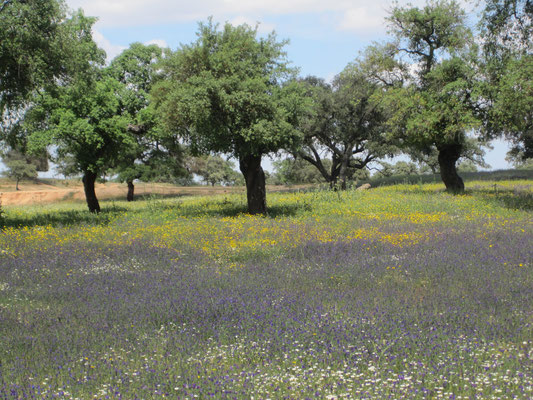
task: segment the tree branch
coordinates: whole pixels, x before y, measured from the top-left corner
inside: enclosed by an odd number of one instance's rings
[[[315,166],[326,180],[327,182],[331,182],[332,177],[326,170],[321,160],[320,156],[316,150],[311,144],[309,147],[313,153],[313,154],[315,158],[314,159],[304,152],[300,150],[297,154],[299,157]]]
[[[401,48],[399,48],[398,51],[402,51],[407,53],[410,54],[414,54],[418,55],[422,57],[429,57],[429,55],[424,53],[424,52],[417,50],[412,50]]]
[[[1,7],[0,5],[0,12],[2,12],[3,11],[5,7],[7,7],[8,4],[12,3],[12,0],[5,0],[2,3]]]

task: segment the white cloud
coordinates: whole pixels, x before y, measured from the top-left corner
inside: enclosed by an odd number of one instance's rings
[[[371,2],[365,1],[356,1],[350,2],[350,6],[342,10],[342,16],[338,24],[337,29],[347,31],[356,32],[360,34],[366,34],[373,35],[378,32],[385,32],[387,27],[387,23],[385,19],[394,5],[392,1],[380,0],[376,0]],[[457,0],[466,12],[471,12],[473,8],[472,2],[468,0]],[[424,7],[426,0],[413,0],[408,3],[418,7]],[[399,4],[407,6],[407,0],[404,0]]]
[[[355,24],[363,22],[368,26],[375,27],[377,19],[382,17],[387,9],[391,4],[390,0],[376,0],[370,3],[366,0],[227,0],[179,0],[175,1],[167,0],[153,0],[149,2],[138,0],[67,0],[67,4],[72,8],[83,8],[87,15],[99,17],[100,25],[105,26],[128,26],[147,25],[160,23],[187,22],[205,20],[208,16],[212,16],[218,21],[229,21],[241,19],[246,22],[251,21],[255,27],[255,21],[261,21],[266,17],[273,17],[283,15],[330,13],[336,14],[340,18],[343,29],[354,29]],[[422,3],[422,0],[417,0],[413,3]],[[265,32],[270,27],[265,26]]]
[[[377,26],[377,20],[382,18],[392,6],[392,0],[375,0],[370,2],[366,0],[194,0],[153,0],[149,2],[141,0],[66,0],[69,7],[75,9],[81,7],[89,15],[99,17],[101,26],[127,26],[148,25],[158,23],[165,23],[203,20],[212,15],[217,21],[238,18],[244,18],[253,22],[262,20],[267,16],[320,13],[336,13],[340,16],[342,29],[354,29],[358,25],[373,27]],[[473,7],[470,0],[459,0],[461,5],[470,11]],[[422,6],[426,0],[413,0],[409,2],[416,6]]]
[[[164,39],[153,39],[144,43],[145,45],[149,45],[154,44],[162,48],[167,48],[169,47],[167,43]]]
[[[384,19],[393,4],[391,0],[375,0],[370,2],[366,0],[194,0],[153,0],[149,2],[142,0],[67,0],[67,5],[73,9],[82,7],[87,15],[98,17],[99,21],[96,26],[99,29],[142,26],[200,21],[204,21],[211,15],[218,23],[227,21],[234,25],[245,23],[253,27],[259,22],[259,33],[271,32],[275,27],[272,22],[278,23],[276,18],[282,16],[292,16],[301,18],[309,15],[311,20],[317,21],[312,16],[321,16],[318,23],[308,25],[305,36],[322,36],[325,30],[333,29],[350,32],[365,36],[372,36],[384,34],[386,29]],[[125,47],[113,45],[96,30],[95,39],[107,53],[110,60]],[[472,6],[468,0],[459,0],[462,6],[470,10]],[[426,0],[412,0],[411,3],[416,6],[422,6]],[[164,44],[160,40],[154,39],[153,43]],[[264,23],[266,18],[270,23]]]
[[[254,20],[265,15],[274,15],[336,11],[343,11],[355,3],[366,4],[363,0],[350,1],[340,0],[325,1],[321,0],[204,0],[188,1],[153,0],[149,3],[139,0],[67,0],[67,4],[72,8],[83,8],[88,15],[98,16],[103,25],[127,25],[150,24],[155,22],[188,21],[195,21],[212,15],[216,18],[228,18],[238,15],[246,15]]]
[[[253,28],[256,26],[258,27],[258,33],[269,33],[275,30],[275,25],[266,23],[244,16],[237,16],[228,21],[231,25],[236,26],[243,25],[241,24],[246,24]]]
[[[128,47],[125,46],[115,45],[111,43],[108,39],[104,37],[104,35],[97,30],[93,28],[93,38],[97,45],[105,51],[107,56],[107,60],[110,61],[119,54]]]
[[[337,76],[338,72],[331,72],[326,76],[325,81],[330,84],[331,84],[335,78]]]
[[[338,25],[338,30],[352,31],[362,33],[368,32],[366,33],[372,34],[379,30],[384,30],[385,26],[385,22],[384,19],[386,15],[385,9],[380,10],[372,9],[369,7],[357,7],[346,10],[341,20]]]

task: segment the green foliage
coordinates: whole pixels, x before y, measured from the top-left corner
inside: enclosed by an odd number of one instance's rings
[[[529,158],[525,159],[520,155],[510,155],[505,159],[509,162],[517,169],[522,170],[533,170],[533,158]]]
[[[28,106],[38,102],[37,97],[44,92],[52,96],[58,85],[64,86],[80,75],[87,73],[93,63],[102,63],[106,54],[97,48],[92,39],[92,26],[96,19],[83,16],[81,9],[68,17],[63,0],[13,0],[3,2],[0,13],[0,136],[0,140],[5,141],[13,147],[26,149],[30,126],[23,124]],[[44,121],[37,119],[40,125],[44,125]]]
[[[502,133],[512,142],[511,155],[519,155],[524,159],[533,157],[533,53],[508,60],[493,86],[488,88],[487,91],[493,100],[487,116],[488,121],[486,127],[489,135],[494,136]]]
[[[300,140],[300,134],[296,127],[307,102],[299,85],[292,81],[296,71],[288,67],[288,62],[282,49],[286,42],[278,42],[274,33],[264,38],[257,38],[257,30],[245,25],[234,27],[227,22],[221,30],[211,20],[206,24],[200,24],[197,42],[183,46],[162,63],[164,79],[154,86],[152,93],[162,120],[167,129],[180,134],[188,143],[194,154],[223,153],[233,157],[239,161],[239,167],[245,179],[247,191],[248,209],[251,214],[266,213],[265,175],[261,165],[262,156],[282,149],[294,148]]]
[[[284,185],[297,184],[309,184],[324,183],[325,179],[317,168],[310,163],[300,158],[288,158],[281,160],[273,161],[274,174],[271,178],[271,182],[274,184]],[[328,159],[323,159],[322,162],[328,171],[332,162]]]
[[[477,165],[473,162],[469,160],[467,160],[460,162],[458,165],[458,171],[463,172],[476,172],[479,170],[478,169]]]
[[[34,131],[30,137],[30,145],[34,148],[42,148],[53,144],[57,146],[57,154],[60,159],[67,156],[74,156],[76,168],[79,172],[90,171],[97,173],[103,172],[115,164],[119,153],[124,146],[133,145],[131,138],[125,131],[129,120],[120,114],[122,105],[120,101],[120,92],[124,90],[124,86],[112,78],[101,74],[99,71],[93,71],[93,79],[79,80],[68,86],[61,88],[56,98],[48,97],[45,101],[44,107],[48,108],[48,130]],[[44,111],[36,108],[35,112]]]
[[[118,80],[131,86],[133,90],[130,108],[131,114],[135,114],[140,109],[145,108],[148,104],[148,97],[157,73],[157,63],[162,59],[164,50],[155,44],[149,45],[145,45],[141,43],[135,42],[113,59],[110,65],[109,73]]]
[[[0,13],[0,115],[8,109],[15,108],[23,102],[34,89],[51,84],[64,73],[65,60],[62,52],[65,38],[63,29],[64,27],[65,11],[63,2],[59,0],[32,0],[28,1],[15,0],[3,2]]]
[[[165,79],[155,85],[153,94],[162,118],[168,129],[182,134],[189,142],[194,152],[216,152],[227,153],[239,158],[249,155],[261,155],[276,151],[283,147],[291,147],[300,137],[290,122],[297,113],[301,100],[294,85],[286,83],[296,72],[287,66],[288,62],[282,49],[286,42],[278,42],[275,35],[271,34],[264,38],[257,38],[257,30],[245,25],[234,27],[227,23],[220,31],[218,26],[210,22],[199,25],[198,40],[190,45],[186,45],[169,56],[162,65]]]
[[[407,153],[411,159],[420,165],[420,172],[429,171],[435,174],[439,173],[440,168],[438,158],[438,149],[434,146],[429,146],[431,147],[421,149],[415,147],[407,149]],[[462,146],[462,150],[460,160],[461,163],[468,162],[477,167],[490,168],[490,165],[485,162],[483,158],[485,154],[483,147],[488,145],[483,141],[479,141],[477,138],[467,137]]]
[[[415,7],[409,4],[405,7],[395,6],[387,19],[390,31],[398,41],[399,49],[408,54],[421,64],[420,74],[422,78],[432,70],[442,56],[446,54],[454,56],[466,47],[472,39],[472,34],[465,24],[465,13],[456,1],[440,0],[429,0],[423,8]]]
[[[533,3],[529,0],[486,0],[480,25],[481,32],[483,36],[484,64],[486,79],[483,88],[483,96],[488,99],[488,107],[484,108],[485,132],[490,138],[503,135],[512,142],[511,156],[519,156],[524,159],[533,157],[533,43],[531,39],[533,24]]]
[[[144,181],[162,181],[171,182],[185,174],[183,166],[183,152],[176,137],[167,130],[164,130],[158,122],[150,103],[149,93],[158,75],[157,63],[163,59],[163,50],[155,45],[145,45],[138,43],[133,43],[130,47],[117,56],[106,69],[106,73],[124,85],[124,90],[120,92],[123,105],[122,116],[129,119],[127,127],[131,140],[129,145],[122,148],[119,153],[115,169],[120,181],[131,182],[136,179]]]
[[[394,164],[387,163],[382,161],[380,164],[380,168],[378,172],[373,176],[382,177],[389,177],[408,176],[417,175],[421,172],[416,164],[412,162],[402,161],[398,161]]]
[[[64,176],[65,179],[76,176],[80,174],[76,164],[76,160],[74,156],[70,154],[66,154],[59,158],[55,159],[55,170],[59,173]]]
[[[481,22],[481,30],[484,40],[484,46],[486,54],[494,61],[494,57],[501,59],[506,57],[513,53],[531,53],[533,49],[532,35],[533,29],[533,2],[530,0],[485,0],[485,7],[483,11]]]
[[[104,52],[98,48],[92,37],[91,29],[94,19],[84,17],[80,11],[68,24],[76,40],[71,62],[72,69],[67,80],[60,82],[60,86],[35,94],[32,105],[26,113],[24,120],[24,126],[27,133],[25,139],[29,152],[39,152],[54,144],[58,159],[69,156],[74,158],[76,169],[83,173],[84,190],[89,209],[97,214],[100,210],[94,189],[95,178],[117,164],[120,149],[134,144],[126,130],[129,120],[122,112],[124,105],[122,101],[126,86],[102,71]]]
[[[382,134],[389,116],[383,102],[375,95],[383,90],[380,84],[374,78],[373,72],[376,67],[374,55],[368,52],[365,56],[348,65],[341,74],[337,75],[331,85],[316,77],[309,77],[301,82],[314,102],[312,110],[302,122],[299,128],[305,133],[304,146],[297,152],[297,156],[316,166],[325,179],[333,185],[339,180],[342,188],[346,188],[346,182],[352,170],[363,169],[375,159],[386,156],[392,156],[397,150],[392,139]],[[323,162],[323,154],[332,161],[328,169]]]
[[[480,122],[476,117],[474,111],[474,102],[472,98],[472,89],[475,84],[473,74],[467,62],[457,58],[443,61],[424,76],[426,84],[422,87],[412,85],[390,90],[386,100],[397,112],[388,122],[392,132],[402,138],[405,145],[420,150],[429,151],[433,146],[438,149],[446,146],[455,144],[464,145],[467,139],[466,132],[479,127]]]
[[[96,173],[106,170],[115,161],[120,145],[128,142],[125,130],[128,121],[121,116],[121,111],[124,107],[121,94],[125,89],[124,85],[103,72],[101,67],[104,61],[104,53],[92,39],[92,26],[96,19],[85,17],[80,11],[70,19],[66,25],[71,36],[76,38],[70,49],[72,53],[68,78],[59,85],[32,97],[32,107],[27,111],[24,122],[29,150],[33,152],[39,151],[51,145],[57,146],[58,159],[68,156],[73,157],[77,171],[92,171]]]
[[[226,177],[225,164],[224,160],[218,156],[208,158],[207,167],[205,173],[204,180],[213,186],[216,184],[220,184],[224,182]]]
[[[198,163],[195,173],[203,178],[204,181],[212,185],[218,184],[233,185],[237,181],[236,175],[240,175],[234,170],[234,165],[230,160],[225,160],[221,157],[216,155],[217,156],[207,156],[204,163]]]
[[[410,6],[404,7],[394,6],[388,19],[390,28],[396,39],[396,58],[405,53],[412,62],[411,68],[404,68],[403,84],[388,89],[383,101],[395,112],[388,122],[391,134],[401,140],[404,146],[421,153],[430,154],[433,148],[438,150],[438,160],[442,179],[448,190],[456,193],[464,191],[464,185],[456,170],[456,162],[465,152],[467,133],[480,127],[481,121],[478,114],[480,98],[479,79],[479,71],[476,67],[478,49],[474,42],[472,34],[465,23],[465,14],[457,2],[446,0],[429,1],[424,8]]]
[[[39,91],[29,94],[25,99],[30,105],[23,114],[19,114],[16,122],[6,134],[12,147],[20,148],[26,153],[38,155],[46,154],[46,149],[49,144],[56,144],[50,129],[59,123],[60,114],[64,115],[62,126],[78,135],[84,135],[84,123],[91,124],[88,120],[79,119],[75,122],[76,115],[84,112],[79,108],[84,101],[85,93],[89,94],[91,88],[96,86],[95,80],[99,77],[97,71],[97,66],[103,64],[105,53],[92,41],[92,25],[96,22],[94,18],[86,17],[79,11],[63,21],[61,27],[62,58],[65,62],[61,67],[62,75],[60,80],[54,80],[55,85],[46,85]],[[93,120],[99,119],[100,115],[92,115]],[[67,117],[68,108],[73,112]],[[85,143],[79,143],[77,147],[83,147]],[[87,100],[85,109],[91,101]],[[95,106],[98,100],[93,99]],[[78,140],[77,136],[71,140]],[[82,125],[77,127],[76,122]]]
[[[3,173],[3,175],[16,181],[16,190],[20,190],[18,186],[20,181],[28,179],[34,179],[38,177],[37,169],[37,165],[31,162],[32,160],[27,158],[24,154],[22,154],[14,150],[10,150],[2,159],[2,160],[7,169]]]
[[[415,163],[403,161],[399,161],[394,165],[393,166],[393,175],[415,175],[418,173],[418,169]]]

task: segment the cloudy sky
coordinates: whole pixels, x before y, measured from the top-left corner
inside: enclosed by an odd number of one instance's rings
[[[244,23],[254,26],[258,23],[260,32],[267,33],[274,30],[280,39],[287,39],[291,42],[285,48],[294,66],[299,67],[301,75],[316,75],[329,80],[349,63],[356,58],[359,52],[374,41],[384,41],[387,37],[387,29],[384,19],[392,5],[392,0],[178,0],[66,0],[67,5],[72,9],[82,8],[86,15],[99,17],[94,29],[94,38],[107,53],[110,60],[132,42],[153,43],[173,49],[196,40],[197,22],[206,21],[211,15],[216,22],[229,22],[236,25]],[[509,165],[504,160],[507,147],[504,142],[496,142],[494,150],[487,155],[487,161],[495,169],[505,168]],[[475,0],[460,0],[467,11],[472,12]],[[422,5],[425,1],[411,0],[411,4]],[[400,0],[401,5],[407,1]]]

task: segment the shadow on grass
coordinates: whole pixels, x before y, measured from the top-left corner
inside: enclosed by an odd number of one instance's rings
[[[511,187],[505,187],[494,184],[493,186],[479,187],[474,186],[466,189],[463,195],[476,198],[484,202],[509,209],[516,210],[533,211],[533,193],[530,189],[531,185]],[[445,188],[433,191],[429,191],[420,186],[419,188],[415,187],[400,191],[407,194],[422,194],[426,196],[440,195],[445,192]]]
[[[85,210],[51,210],[23,215],[12,215],[8,211],[1,222],[0,229],[12,227],[15,228],[27,227],[46,226],[50,225],[55,227],[62,226],[91,225],[106,225],[115,217],[128,210],[122,207],[112,206],[103,209],[98,215]]]
[[[207,209],[196,206],[195,207],[187,206],[180,207],[178,204],[175,209],[179,209],[178,214],[182,216],[191,217],[209,216],[210,217],[236,217],[248,214],[247,205],[240,203],[226,202],[219,202],[217,207]],[[289,204],[287,205],[276,205],[267,207],[267,213],[266,218],[288,217],[297,215],[301,213],[309,210],[309,206],[305,204]],[[171,209],[175,207],[170,206],[166,209]]]
[[[136,202],[141,203],[140,207],[131,208],[114,204],[102,204],[102,211],[98,214],[91,213],[85,208],[59,210],[55,209],[45,209],[19,213],[7,211],[0,220],[0,229],[45,226],[60,227],[90,225],[97,226],[106,225],[127,212],[129,216],[138,216],[149,221],[154,221],[160,218],[171,219],[177,217],[214,217],[237,217],[247,214],[247,207],[245,201],[214,200],[198,204],[187,204],[177,201],[167,201],[180,196],[150,196],[142,201],[138,197]],[[289,217],[310,211],[310,204],[302,203],[296,204],[275,205],[268,207],[266,218]]]
[[[513,190],[507,190],[503,191],[493,190],[476,190],[473,194],[485,202],[496,205],[515,210],[533,211],[533,192],[526,190],[515,189]]]

